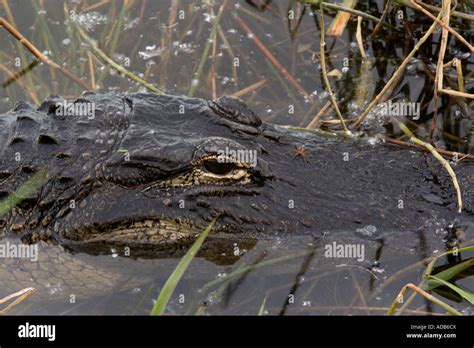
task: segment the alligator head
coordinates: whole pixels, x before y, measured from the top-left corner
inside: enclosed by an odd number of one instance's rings
[[[413,230],[419,227],[424,218],[434,216],[451,217],[456,209],[455,193],[447,176],[434,164],[431,171],[425,154],[381,146],[376,149],[364,141],[341,141],[337,139],[318,137],[306,132],[295,132],[264,123],[238,98],[226,97],[210,102],[201,99],[141,93],[127,95],[87,93],[70,105],[57,98],[50,98],[36,110],[29,104],[18,104],[13,112],[0,118],[4,126],[0,138],[3,151],[0,168],[3,197],[7,197],[38,170],[47,170],[48,181],[3,218],[4,229],[21,233],[24,240],[31,242],[40,239],[53,240],[67,246],[89,251],[92,247],[117,245],[167,248],[189,245],[214,218],[219,216],[210,238],[214,240],[255,238],[293,233],[320,235],[337,229],[354,231],[368,225],[381,229]],[[471,210],[472,194],[465,202]],[[93,113],[80,112],[91,108]]]

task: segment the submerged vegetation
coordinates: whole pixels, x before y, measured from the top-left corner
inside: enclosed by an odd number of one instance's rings
[[[83,90],[169,93],[213,99],[226,94],[238,96],[253,104],[264,120],[287,125],[293,130],[344,132],[343,136],[366,135],[381,141],[430,151],[450,174],[457,192],[459,210],[462,206],[462,189],[455,177],[455,164],[474,159],[474,121],[472,109],[474,96],[472,25],[474,18],[471,0],[439,1],[434,6],[415,0],[378,1],[378,8],[369,8],[365,2],[352,0],[337,4],[315,0],[287,1],[196,1],[172,0],[159,4],[143,0],[67,2],[62,8],[51,1],[32,0],[28,8],[2,0],[0,26],[10,34],[1,37],[0,70],[3,75],[0,110],[8,110],[14,102],[25,98],[38,105],[48,95],[60,94],[71,99],[79,97]],[[303,259],[303,265],[295,274],[293,264],[281,272],[291,275],[263,292],[249,290],[247,298],[233,304],[231,312],[261,314],[311,313],[360,314],[463,314],[436,294],[459,303],[474,305],[472,289],[454,284],[453,280],[472,277],[474,240],[466,240],[440,255],[433,253],[396,271],[393,262],[390,276],[380,281],[376,275],[383,272],[377,264],[366,268],[349,264],[310,265],[316,248],[311,242],[305,250],[267,259],[265,253],[253,263],[237,265],[215,279],[203,281],[199,290],[192,283],[193,298],[177,311],[189,314],[206,314],[208,305],[226,302],[241,282],[258,270]],[[212,222],[177,265],[174,272],[159,285],[161,290],[151,314],[164,314],[188,268],[212,227]],[[336,286],[339,278],[350,280],[353,290],[351,301],[340,305],[336,294],[334,304],[304,302],[290,310],[288,305],[297,290],[310,294],[323,282]],[[42,185],[45,173],[41,171],[12,195],[0,202],[0,217]],[[419,105],[418,114],[380,114],[380,106],[385,103],[403,103],[408,101]],[[408,309],[416,294],[436,303],[442,311],[425,310],[422,303],[412,309]],[[19,11],[34,17],[33,25],[19,19]],[[432,272],[442,257],[449,261],[442,271]],[[361,284],[364,276],[369,276],[369,287],[364,289]],[[411,279],[400,291],[399,284],[406,278]],[[402,298],[409,289],[415,292],[407,299]],[[389,299],[384,306],[376,305],[382,298]],[[13,293],[0,304],[19,296]],[[422,271],[421,283],[413,285]],[[371,287],[377,279],[381,282],[376,288]]]

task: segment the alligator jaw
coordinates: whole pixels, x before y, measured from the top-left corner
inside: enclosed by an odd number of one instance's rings
[[[194,239],[201,233],[202,229],[191,224],[167,219],[145,219],[132,221],[127,220],[111,223],[107,223],[99,226],[95,225],[90,225],[68,232],[62,233],[62,237],[67,240],[73,241],[80,241],[81,244],[102,242],[113,243],[135,243],[155,245],[160,244],[177,244],[187,242]]]

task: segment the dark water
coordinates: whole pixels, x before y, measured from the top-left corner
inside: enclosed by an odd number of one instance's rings
[[[231,1],[223,13],[215,47],[210,44],[199,78],[196,73],[210,38],[213,23],[222,1],[216,1],[213,7],[198,1],[129,1],[124,8],[119,1],[93,8],[94,3],[82,1],[59,2],[55,1],[8,1],[9,7],[0,4],[0,15],[9,21],[42,52],[99,91],[135,92],[147,90],[142,86],[124,77],[91,55],[72,22],[79,23],[112,59],[167,93],[190,95],[206,98],[238,93],[265,121],[306,127],[328,100],[321,75],[319,12],[290,1],[269,1],[265,7],[259,2]],[[419,222],[426,227],[417,235],[381,234],[375,239],[361,239],[355,232],[352,241],[365,246],[364,261],[324,257],[324,243],[305,237],[299,237],[259,242],[231,265],[218,265],[204,259],[194,260],[174,294],[168,308],[168,313],[255,314],[261,310],[266,314],[384,314],[405,283],[419,284],[424,267],[420,260],[446,251],[447,231],[440,227],[447,222],[434,219]],[[357,24],[353,17],[340,38],[328,37],[325,44],[328,69],[334,76],[330,80],[345,119],[355,119],[382,88],[431,23],[411,10],[402,9],[402,14],[393,9],[386,18],[391,28],[383,28],[374,39],[368,38],[374,27],[371,21],[362,21],[362,31],[366,53],[371,65],[361,59],[355,35]],[[53,284],[64,280],[38,283],[40,278],[55,277],[49,273],[32,272],[26,283],[40,290],[12,313],[57,314],[147,314],[165,281],[179,260],[137,260],[115,257],[112,250],[109,256],[76,255],[84,267],[97,270],[98,275],[111,269],[120,281],[82,295],[80,284],[70,290],[51,290]],[[0,39],[0,112],[6,112],[20,99],[38,103],[47,96],[56,94],[72,99],[80,96],[83,87],[37,60],[3,30]],[[409,63],[405,72],[390,96],[392,102],[416,103],[420,107],[419,115],[403,115],[399,118],[422,138],[428,137],[434,114],[433,81],[441,32],[434,34]],[[439,100],[433,143],[445,150],[473,153],[473,111],[469,100],[441,96]],[[474,93],[473,57],[464,46],[450,36],[445,62],[457,57],[462,65],[466,92]],[[395,138],[403,134],[376,109],[362,126],[364,130],[373,134],[383,133]],[[410,306],[410,314],[443,313],[441,309],[418,296]],[[361,1],[358,9],[380,18],[384,3]],[[446,302],[467,314],[472,314],[472,307],[447,293],[442,293]],[[252,37],[257,37],[287,71],[284,75],[255,44]],[[456,20],[460,33],[472,42],[472,27],[469,22]],[[456,87],[455,68],[445,70],[445,84]],[[6,271],[12,268],[4,263],[0,272],[0,283],[12,282]],[[334,111],[328,111],[321,117],[321,127],[336,119]],[[472,277],[467,276],[455,284],[473,291]],[[325,20],[327,30],[334,17],[334,11],[327,10]],[[238,15],[254,34],[246,33],[233,14]],[[467,226],[464,241],[474,238],[473,226]],[[27,273],[28,265],[17,264],[18,272]],[[445,257],[439,260],[438,266],[454,261]],[[79,294],[73,304],[70,300],[71,292]],[[0,297],[12,292],[4,286]],[[331,240],[348,243],[336,236]],[[228,278],[234,271],[243,270],[235,276]],[[288,75],[297,80],[296,84],[287,79]],[[261,265],[253,269],[244,269],[250,265]],[[249,92],[244,89],[258,83]]]

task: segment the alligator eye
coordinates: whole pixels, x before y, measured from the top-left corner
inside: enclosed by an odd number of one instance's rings
[[[220,162],[216,160],[207,160],[203,165],[204,169],[209,172],[216,175],[224,175],[228,174],[233,170],[235,169],[235,165],[232,163]]]

